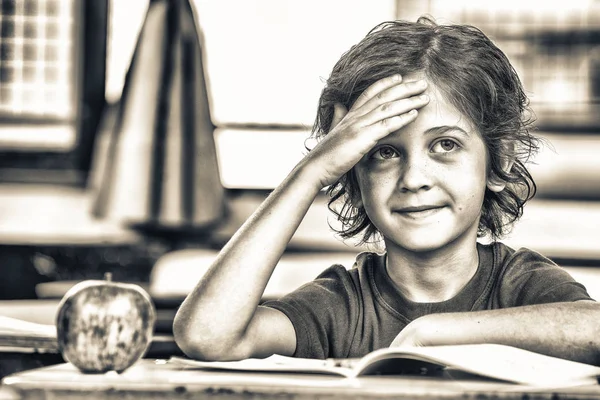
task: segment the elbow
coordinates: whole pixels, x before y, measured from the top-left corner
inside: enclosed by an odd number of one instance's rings
[[[198,346],[194,343],[193,338],[193,334],[190,328],[191,323],[177,313],[173,322],[172,330],[173,332],[173,338],[178,348],[187,356],[194,359],[200,359],[204,360],[205,358],[201,357],[197,350]]]
[[[219,355],[215,354],[215,347],[212,342],[211,338],[204,335],[197,329],[194,328],[195,325],[191,318],[184,317],[177,313],[173,323],[173,338],[178,348],[187,356],[193,359],[208,361],[212,361],[217,360]]]
[[[178,313],[173,323],[173,334],[174,340],[179,349],[188,357],[194,359],[208,361],[223,361],[240,360],[248,357],[241,350],[243,340],[226,339],[227,335],[221,335],[217,333],[209,327],[197,327],[195,323],[189,318],[185,318]]]
[[[187,333],[174,333],[174,339],[177,346],[187,357],[198,360],[207,361],[215,361],[219,360],[219,355],[214,353],[214,349],[211,353],[211,346],[205,345],[203,341],[194,339],[194,337]]]

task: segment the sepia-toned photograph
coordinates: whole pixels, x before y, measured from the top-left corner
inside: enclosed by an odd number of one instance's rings
[[[33,399],[479,399],[600,399],[600,157],[600,1],[594,0],[95,0],[0,0],[0,400]]]

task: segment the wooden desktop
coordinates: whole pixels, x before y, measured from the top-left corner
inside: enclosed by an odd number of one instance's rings
[[[331,376],[304,374],[252,373],[207,371],[170,363],[163,359],[142,359],[120,375],[114,372],[102,374],[83,374],[69,364],[61,364],[18,373],[4,378],[2,387],[6,398],[38,399],[42,398],[81,399],[140,399],[144,398],[181,399],[225,398],[230,399],[282,398],[290,399],[326,398],[331,399],[418,399],[518,399],[600,399],[600,385],[579,386],[567,388],[538,388],[475,378],[451,379],[417,376],[379,376],[356,378],[343,378]]]

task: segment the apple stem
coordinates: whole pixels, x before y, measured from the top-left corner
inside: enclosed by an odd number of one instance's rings
[[[109,281],[109,282],[112,281],[112,273],[110,272],[105,272],[104,276],[104,280]]]

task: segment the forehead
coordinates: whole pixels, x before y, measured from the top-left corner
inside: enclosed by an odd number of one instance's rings
[[[421,73],[417,73],[404,76],[403,81],[408,82],[424,79],[428,82],[428,86],[424,93],[429,96],[429,103],[424,107],[419,110],[419,115],[415,121],[406,127],[400,130],[399,133],[408,130],[424,131],[433,127],[446,126],[457,126],[463,129],[467,133],[480,136],[478,130],[468,117],[447,100],[444,94],[434,82]]]

